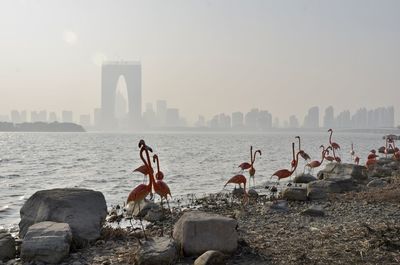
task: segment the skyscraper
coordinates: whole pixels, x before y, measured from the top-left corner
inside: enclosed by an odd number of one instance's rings
[[[310,108],[307,115],[305,116],[304,123],[304,128],[314,129],[319,128],[319,109],[316,105],[315,107]]]
[[[325,112],[323,124],[324,128],[331,128],[335,127],[334,120],[335,122],[334,115],[334,110],[332,106],[330,106],[325,109]]]
[[[244,125],[243,120],[244,120],[244,116],[242,112],[236,112],[232,113],[232,128],[235,129],[243,129]]]
[[[156,104],[156,115],[159,126],[165,126],[166,124],[166,118],[167,106],[167,102],[164,100],[158,100]]]
[[[71,111],[64,111],[66,110],[62,111],[62,122],[67,123],[72,123],[73,121],[73,112]]]
[[[117,120],[115,114],[115,105],[116,89],[118,80],[122,75],[125,80],[127,88],[128,102],[128,113],[129,127],[133,129],[140,127],[142,112],[141,85],[141,65],[137,62],[128,62],[123,61],[119,62],[108,62],[103,64],[101,72],[102,78],[101,84],[102,90],[101,113],[101,120],[102,128],[106,130],[112,130],[117,128]]]

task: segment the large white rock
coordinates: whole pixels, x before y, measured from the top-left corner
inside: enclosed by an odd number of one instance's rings
[[[73,242],[76,247],[84,247],[90,242],[94,241],[100,237],[101,228],[105,220],[107,213],[107,208],[105,198],[101,192],[91,190],[74,188],[72,189],[56,189],[39,191],[34,194],[28,199],[20,210],[21,220],[19,224],[20,232],[20,238],[24,238],[29,227],[33,224],[45,221],[50,221],[64,223],[68,223],[72,231],[73,237]]]
[[[174,227],[173,236],[179,244],[185,255],[189,256],[202,254],[206,251],[211,250],[216,250],[225,253],[233,253],[237,248],[238,235],[236,229],[237,225],[237,221],[234,219],[214,214],[207,213],[199,211],[185,212],[182,217],[177,222]]]
[[[16,250],[15,245],[15,241],[13,237],[8,232],[0,230],[0,264],[2,260],[3,261],[7,261],[7,260],[15,258]]]
[[[352,164],[340,163],[329,163],[327,164],[326,164],[325,168],[318,173],[318,178],[320,179],[329,180],[332,178],[336,178],[349,177],[354,181],[358,183],[364,183],[368,181],[368,176],[366,167],[364,166]]]
[[[150,238],[139,246],[139,248],[135,255],[135,260],[137,265],[166,265],[175,264],[178,254],[177,248],[176,244],[173,239],[168,238],[164,237],[156,237],[154,238]]]
[[[45,221],[30,226],[23,240],[21,248],[21,259],[25,262],[40,262],[54,264],[58,264],[69,255],[70,246],[72,241],[72,233],[68,223],[58,223]]]

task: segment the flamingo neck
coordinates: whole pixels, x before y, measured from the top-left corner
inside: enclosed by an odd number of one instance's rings
[[[331,130],[330,132],[329,143],[332,144],[331,138],[332,138],[333,131]]]
[[[299,150],[301,150],[301,141],[300,137],[298,137],[299,145]]]
[[[296,161],[295,159],[296,162],[294,168],[293,167],[292,171],[290,171],[292,175],[294,173],[297,168],[298,164],[298,160],[300,152],[301,151],[297,152],[296,157]]]
[[[295,150],[294,143],[292,143],[292,160],[295,160]],[[300,143],[299,145],[299,150],[300,148]]]
[[[325,158],[326,151],[325,148],[322,152],[322,158],[320,162],[320,164],[322,164]]]

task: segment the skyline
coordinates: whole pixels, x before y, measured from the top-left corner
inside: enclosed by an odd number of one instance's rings
[[[299,119],[297,115],[291,115],[288,119],[282,120],[275,116],[267,110],[253,108],[246,112],[220,113],[207,118],[201,115],[198,116],[198,120],[191,124],[187,123],[187,118],[179,114],[179,109],[169,107],[165,100],[157,100],[154,109],[152,103],[146,103],[146,110],[142,113],[141,122],[146,129],[175,128],[198,128],[247,130],[251,129],[260,130],[268,130],[274,128],[287,128],[295,129],[299,128],[308,129],[330,128],[345,129],[371,129],[400,127],[399,125],[395,124],[395,110],[393,106],[375,108],[375,109],[360,108],[356,112],[352,113],[348,110],[344,110],[336,112],[333,106],[329,106],[322,110],[317,106],[310,107],[303,120]],[[20,111],[16,110],[12,110],[9,116],[0,114],[0,122],[11,122],[15,124],[27,122],[59,122],[76,123],[83,126],[87,129],[98,131],[104,129],[101,119],[101,109],[95,109],[93,114],[79,114],[75,116],[73,112],[65,110],[58,114],[55,112],[45,110],[28,112],[27,110]],[[129,130],[127,109],[125,109],[116,118],[114,130],[119,131],[124,131]],[[126,103],[123,100],[116,104],[116,109],[120,108],[119,104],[126,107]]]
[[[103,60],[133,60],[142,62],[142,102],[151,102],[161,97],[178,109],[193,124],[199,115],[210,117],[216,113],[245,112],[253,107],[267,109],[283,120],[295,113],[302,121],[309,106],[317,105],[321,107],[333,105],[338,109],[354,112],[361,107],[373,108],[394,105],[400,96],[400,29],[400,1],[337,1],[333,2],[305,1],[207,1],[173,1],[166,3],[162,1],[121,1],[117,6],[107,1],[86,1],[80,4],[68,1],[53,2],[45,1],[3,1],[0,5],[0,28],[4,34],[0,47],[1,60],[0,65],[0,113],[7,113],[14,109],[47,109],[59,112],[66,109],[85,114],[101,106],[101,64]],[[400,112],[396,109],[396,125],[400,124]],[[122,80],[120,86],[126,86]]]

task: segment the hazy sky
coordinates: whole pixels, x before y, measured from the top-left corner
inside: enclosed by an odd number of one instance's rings
[[[140,60],[142,64],[143,80],[143,103],[164,99],[168,101],[169,106],[179,108],[182,114],[193,121],[201,113],[208,117],[219,112],[248,111],[252,106],[267,110],[285,120],[290,114],[297,114],[302,119],[309,106],[316,105],[323,107],[333,104],[336,111],[347,109],[353,111],[362,106],[371,107],[394,105],[396,109],[396,121],[400,124],[400,107],[396,105],[400,100],[400,1],[369,0],[261,1],[251,0],[175,1],[118,1],[51,0],[31,1],[1,0],[0,5],[0,113],[7,113],[12,109],[60,111],[68,108],[78,113],[92,113],[94,107],[100,107],[100,65],[102,59],[115,60]]]

